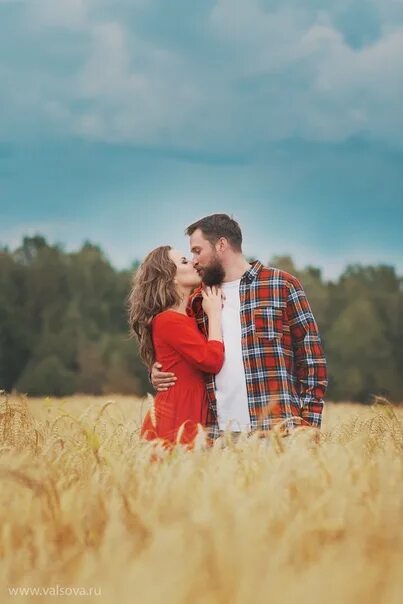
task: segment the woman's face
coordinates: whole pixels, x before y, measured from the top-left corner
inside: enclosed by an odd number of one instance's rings
[[[192,289],[198,286],[201,282],[201,278],[191,262],[178,250],[170,250],[169,255],[171,259],[175,264],[177,268],[175,279],[175,282],[178,287],[187,289],[191,288]]]

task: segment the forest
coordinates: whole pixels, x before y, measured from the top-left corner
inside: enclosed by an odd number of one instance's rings
[[[100,247],[87,242],[77,252],[66,252],[61,245],[50,245],[43,236],[25,237],[18,249],[0,248],[0,389],[28,394],[32,396],[66,396],[76,393],[106,394],[119,393],[140,396],[153,391],[146,372],[138,356],[135,342],[128,335],[126,304],[132,276],[139,262],[134,262],[129,270],[118,270],[112,266]],[[403,401],[403,351],[403,279],[391,265],[366,266],[357,264],[348,265],[336,281],[324,280],[319,268],[309,266],[298,270],[289,256],[278,256],[270,259],[260,258],[266,265],[278,267],[297,276],[303,284],[319,327],[328,362],[329,378],[328,399],[335,401],[353,401],[370,403],[374,396],[384,396],[394,403]]]

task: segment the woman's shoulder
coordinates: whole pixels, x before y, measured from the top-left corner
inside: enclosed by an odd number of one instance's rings
[[[159,313],[154,317],[152,322],[155,324],[166,324],[179,323],[185,321],[192,321],[192,317],[171,309],[166,310]]]
[[[186,315],[172,310],[166,310],[156,315],[152,322],[152,328],[154,337],[168,337],[170,340],[174,334],[178,334],[188,330],[190,327],[193,328],[192,319]],[[196,324],[195,326],[197,330]]]

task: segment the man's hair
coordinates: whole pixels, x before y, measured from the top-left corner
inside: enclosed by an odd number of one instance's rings
[[[222,237],[226,238],[229,242],[234,251],[242,252],[242,234],[238,223],[227,214],[214,214],[200,219],[187,227],[185,234],[191,236],[197,229],[201,230],[205,238],[213,245]]]

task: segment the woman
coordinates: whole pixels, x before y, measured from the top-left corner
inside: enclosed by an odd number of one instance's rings
[[[221,369],[224,358],[224,350],[221,328],[221,291],[217,288],[207,288],[203,293],[203,308],[207,315],[209,327],[208,340],[199,332],[195,318],[188,316],[186,311],[191,293],[201,282],[201,278],[191,262],[169,246],[161,246],[150,252],[135,274],[129,300],[129,320],[131,332],[138,340],[140,356],[149,369],[157,359],[167,371],[174,372],[178,378],[176,384],[167,391],[157,393],[152,412],[147,412],[140,434],[149,441],[160,437],[167,444],[179,442],[191,446],[197,433],[199,424],[206,425],[208,403],[203,372],[216,373]]]

